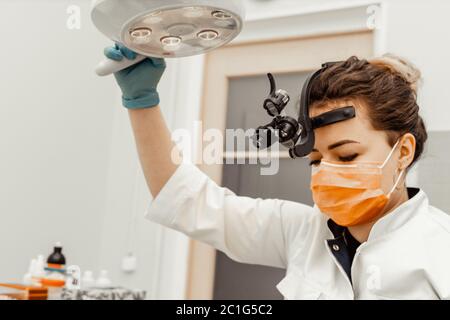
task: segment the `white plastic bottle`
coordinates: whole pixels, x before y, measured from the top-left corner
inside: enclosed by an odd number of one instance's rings
[[[108,271],[106,270],[102,270],[100,273],[99,277],[96,282],[96,286],[99,288],[106,288],[111,287],[112,283],[108,276]]]
[[[35,285],[40,286],[41,284],[42,279],[45,278],[46,273],[45,272],[45,260],[43,255],[38,255],[38,257],[36,261],[36,264],[32,274],[32,281],[33,285]]]
[[[23,284],[29,286],[33,285],[34,284],[33,280],[33,276],[36,272],[37,259],[32,259],[30,262],[28,270],[28,272],[24,275],[23,280]]]
[[[83,289],[87,289],[92,288],[95,286],[95,281],[93,272],[89,270],[86,270],[83,274],[83,276],[81,282],[81,286]]]

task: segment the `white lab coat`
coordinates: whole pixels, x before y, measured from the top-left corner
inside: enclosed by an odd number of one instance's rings
[[[351,269],[353,285],[331,251],[326,240],[334,238],[327,225],[327,218],[317,208],[294,202],[274,199],[265,200],[237,196],[229,189],[220,187],[192,164],[182,164],[152,202],[146,215],[149,220],[179,231],[195,239],[209,244],[239,262],[287,268],[286,275],[276,287],[286,299],[450,299],[450,216],[429,205],[426,194],[422,191],[377,222],[370,233],[369,239],[358,248]]]

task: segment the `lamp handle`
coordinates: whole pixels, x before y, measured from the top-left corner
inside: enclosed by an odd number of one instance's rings
[[[100,62],[96,68],[95,71],[98,76],[107,76],[116,72],[120,71],[138,63],[142,61],[148,57],[142,55],[138,55],[134,60],[130,60],[125,58],[121,61],[115,61],[110,59],[106,59]]]

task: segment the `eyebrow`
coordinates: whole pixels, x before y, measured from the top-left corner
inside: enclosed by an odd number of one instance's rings
[[[342,140],[328,146],[328,150],[332,150],[346,144],[355,143],[359,143],[357,144],[361,143],[353,140]],[[318,150],[314,148],[312,151],[315,152],[319,152]]]

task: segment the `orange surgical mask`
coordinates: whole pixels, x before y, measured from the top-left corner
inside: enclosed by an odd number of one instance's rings
[[[386,194],[382,188],[383,168],[389,160],[399,142],[397,142],[384,162],[363,162],[348,164],[344,164],[323,161],[317,166],[312,169],[311,189],[313,194],[314,201],[323,214],[327,215],[337,224],[345,227],[359,225],[369,223],[375,220],[383,211],[387,204],[392,193],[398,184],[404,171],[402,171],[390,192]]]

